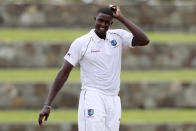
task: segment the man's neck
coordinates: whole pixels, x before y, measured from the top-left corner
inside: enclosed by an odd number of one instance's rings
[[[105,34],[101,33],[98,33],[95,29],[95,32],[100,39],[104,39],[105,41],[106,37],[106,32]]]

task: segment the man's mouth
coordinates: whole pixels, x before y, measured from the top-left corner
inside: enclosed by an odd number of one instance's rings
[[[106,31],[106,28],[102,27],[100,27],[100,31],[102,32]]]

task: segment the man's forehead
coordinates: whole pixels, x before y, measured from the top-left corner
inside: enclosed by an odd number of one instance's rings
[[[98,13],[96,17],[111,18],[113,18],[111,15],[100,12],[101,13]]]

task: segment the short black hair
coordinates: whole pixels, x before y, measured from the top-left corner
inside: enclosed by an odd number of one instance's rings
[[[109,8],[105,7],[98,9],[97,13],[95,14],[103,13],[109,15],[113,17],[113,13]]]

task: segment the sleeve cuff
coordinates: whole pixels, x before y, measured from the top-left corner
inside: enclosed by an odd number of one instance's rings
[[[69,63],[75,67],[76,65],[73,61],[65,56],[64,59],[65,60],[69,62]]]

